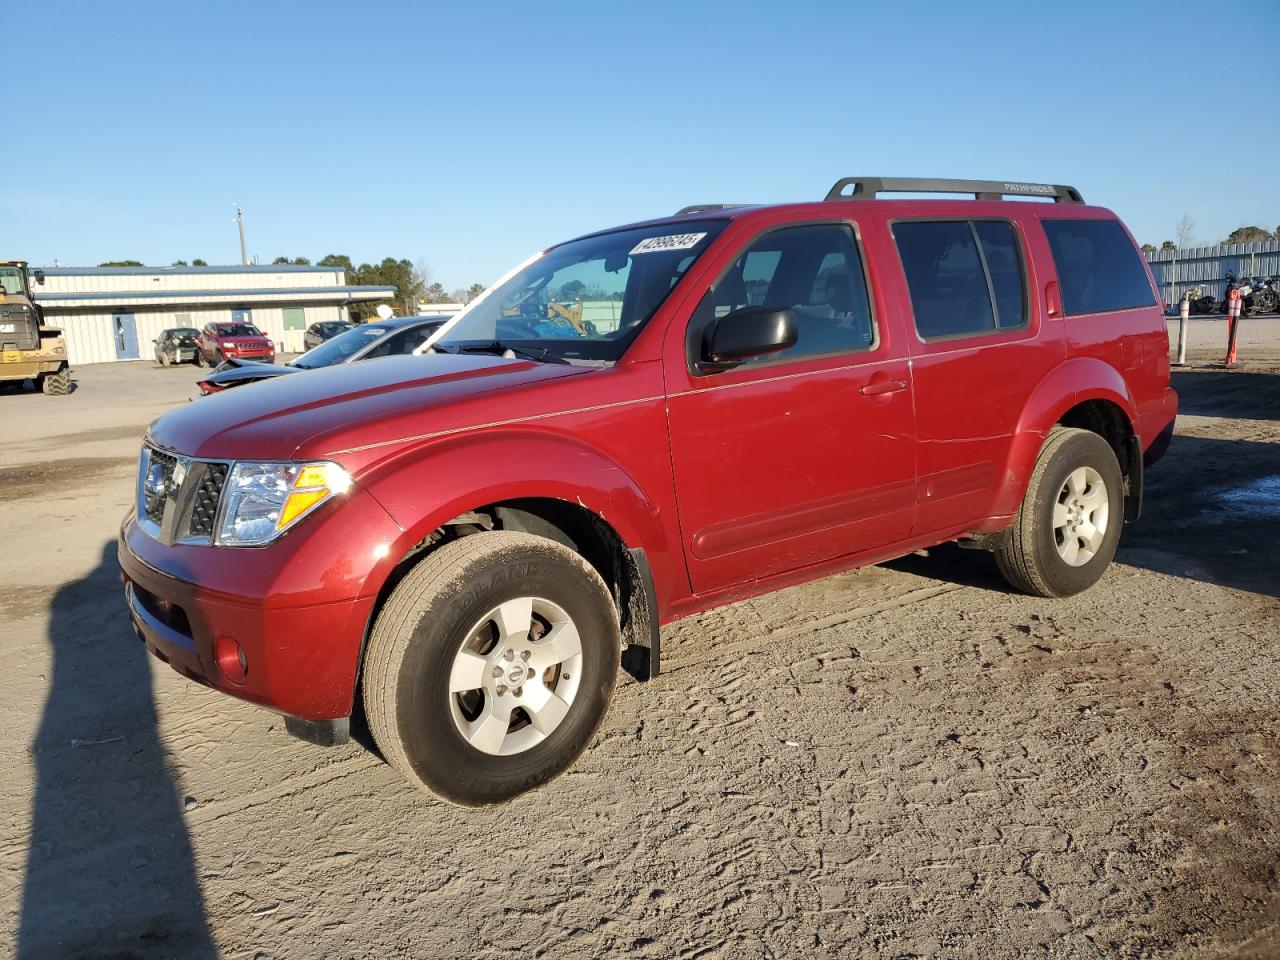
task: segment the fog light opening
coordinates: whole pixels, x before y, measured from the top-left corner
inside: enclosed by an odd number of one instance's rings
[[[228,635],[220,635],[215,639],[214,652],[219,670],[227,680],[235,684],[240,685],[244,683],[247,676],[248,669],[247,658],[245,652],[235,639]]]

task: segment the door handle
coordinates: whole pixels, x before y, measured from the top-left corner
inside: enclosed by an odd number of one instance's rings
[[[908,381],[904,379],[884,379],[882,380],[875,380],[861,387],[860,392],[863,396],[879,396],[899,392],[906,389],[908,385]]]

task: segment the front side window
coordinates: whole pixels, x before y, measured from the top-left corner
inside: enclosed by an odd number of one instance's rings
[[[1153,306],[1156,300],[1143,261],[1120,223],[1114,220],[1046,220],[1042,221],[1058,274],[1065,313],[1070,316]]]
[[[551,248],[466,309],[434,346],[445,351],[484,348],[497,342],[539,355],[547,354],[563,359],[617,361],[645,323],[657,311],[675,285],[724,228],[727,221],[698,220],[633,228],[587,237]]]
[[[423,324],[400,332],[387,338],[367,353],[361,359],[371,359],[396,355],[413,354],[430,336],[438,328],[440,324]]]
[[[847,224],[814,224],[776,229],[754,240],[700,302],[690,323],[691,339],[697,341],[713,322],[721,322],[734,311],[748,305],[791,309],[797,331],[797,342],[792,348],[747,362],[760,363],[866,349],[874,345],[875,334],[860,252],[852,230]]]
[[[1018,243],[1011,225],[1005,221],[907,221],[894,224],[893,231],[908,285],[917,332],[924,340],[986,333],[1023,326],[1026,321],[1025,278]]]

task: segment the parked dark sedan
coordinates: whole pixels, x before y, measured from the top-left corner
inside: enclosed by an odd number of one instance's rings
[[[310,350],[324,342],[352,328],[352,324],[341,321],[322,321],[310,325],[304,335],[304,350]]]
[[[352,327],[285,364],[278,365],[228,359],[197,384],[202,395],[305,370],[399,354],[411,354],[442,326],[449,316],[431,316],[395,317]]]
[[[165,329],[154,342],[154,354],[156,363],[161,366],[167,366],[174,363],[196,362],[198,329],[186,327]]]

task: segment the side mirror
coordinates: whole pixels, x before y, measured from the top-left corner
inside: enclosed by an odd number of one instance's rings
[[[792,309],[760,305],[743,307],[728,314],[711,325],[704,335],[702,358],[697,367],[703,372],[716,372],[729,369],[745,360],[785,350],[797,343],[797,331]]]
[[[46,277],[43,269],[37,269],[34,273],[34,277],[38,285],[44,285]]]

